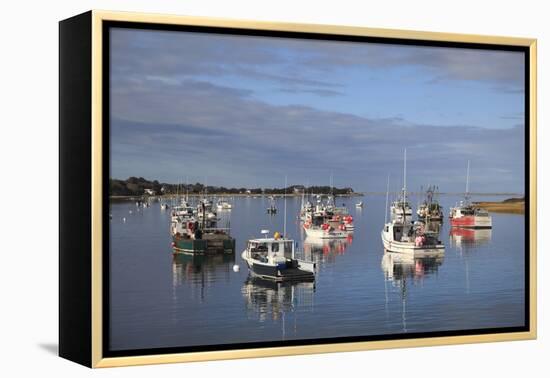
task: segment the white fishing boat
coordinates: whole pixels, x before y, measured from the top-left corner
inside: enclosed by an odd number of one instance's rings
[[[414,256],[419,256],[436,253],[440,253],[444,252],[445,248],[442,242],[438,240],[437,234],[426,229],[425,224],[419,222],[413,223],[407,217],[395,218],[387,222],[387,213],[384,227],[381,233],[382,242],[386,251],[398,253],[410,254]],[[406,199],[406,149],[404,155],[404,183],[402,197],[400,198]],[[388,186],[386,196],[386,208],[387,208],[389,192],[389,176],[388,179]],[[405,210],[406,201],[401,201],[403,213],[406,214]]]
[[[267,213],[271,215],[273,215],[277,213],[277,208],[275,204],[275,199],[274,201],[273,196],[270,196],[270,204],[268,208],[267,209]],[[285,199],[286,201],[286,196]]]
[[[363,201],[361,201],[355,204],[356,209],[357,208],[361,209],[365,206],[364,205]]]
[[[266,279],[270,279],[278,281],[293,280],[315,280],[316,263],[295,258],[295,244],[294,240],[288,239],[276,233],[272,238],[268,238],[269,230],[261,230],[264,237],[255,239],[248,240],[246,248],[241,255],[242,259],[247,263],[250,272],[254,275]]]
[[[217,209],[220,210],[231,210],[232,208],[232,204],[227,201],[223,200],[219,200],[217,204]]]
[[[324,203],[321,196],[317,196],[317,200],[316,205],[307,206],[305,212],[301,212],[300,216],[303,222],[303,228],[308,236],[320,238],[344,238],[354,231],[353,217],[349,215],[346,208],[336,207],[330,196]]]
[[[345,225],[341,223],[336,227],[329,224],[324,216],[318,216],[314,215],[311,219],[309,219],[303,223],[303,228],[307,236],[307,237],[323,239],[340,239],[347,238],[350,233],[350,231],[346,229]]]
[[[404,222],[394,220],[386,224],[381,234],[382,240],[385,250],[392,252],[410,254],[417,256],[427,255],[444,252],[445,248],[444,244],[438,239],[437,234],[424,229],[423,225],[418,223]]]
[[[199,220],[206,219],[210,221],[215,221],[218,219],[217,214],[213,209],[213,202],[205,196],[204,198],[200,199],[195,210],[194,209],[194,214]]]
[[[300,210],[299,217],[301,221],[305,221],[309,215],[313,212],[314,207],[310,200],[308,198],[306,201],[306,196],[305,192],[302,192],[302,196]]]
[[[176,222],[185,219],[193,217],[195,210],[185,199],[182,199],[180,205],[173,206],[171,212],[172,222]]]

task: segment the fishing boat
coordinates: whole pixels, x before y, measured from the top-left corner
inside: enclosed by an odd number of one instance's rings
[[[481,229],[485,228],[488,229],[492,228],[492,219],[488,211],[474,206],[473,204],[462,201],[457,206],[452,208],[450,214],[451,226],[455,227]]]
[[[246,262],[251,273],[256,276],[266,279],[271,279],[276,281],[295,280],[315,280],[315,275],[316,263],[295,258],[295,242],[280,235],[276,232],[272,238],[268,238],[269,230],[262,230],[261,233],[264,237],[248,240],[246,248],[241,255],[242,259]]]
[[[267,214],[273,215],[277,213],[277,209],[272,195],[270,199],[270,204],[268,208],[267,209]]]
[[[335,225],[333,222],[332,226],[324,213],[314,213],[311,218],[307,219],[303,224],[303,228],[307,236],[311,238],[330,239],[334,239],[347,238],[350,232],[351,231],[346,229],[346,225],[339,220]]]
[[[299,218],[301,221],[305,221],[309,215],[313,211],[314,207],[310,200],[308,198],[306,201],[306,196],[305,192],[302,192],[302,196],[300,209]]]
[[[167,210],[169,208],[168,204],[164,203],[161,203],[161,207],[160,205],[161,210]]]
[[[192,218],[184,221],[177,222],[172,224],[172,245],[174,253],[200,254],[235,253],[235,239],[230,236],[229,229],[215,227],[215,225],[199,221]]]
[[[426,197],[424,201],[418,206],[417,213],[418,217],[423,220],[438,221],[443,221],[443,211],[442,207],[439,203],[436,198],[437,186],[429,185],[426,191]]]
[[[393,202],[390,207],[391,219],[399,220],[412,221],[412,208],[409,203],[406,197],[403,198],[404,194],[400,194],[402,195]]]
[[[437,234],[428,230],[424,223],[418,222],[413,223],[408,217],[396,217],[387,222],[387,211],[386,216],[385,224],[382,230],[381,235],[382,240],[385,250],[391,252],[409,254],[415,256],[420,256],[444,252],[445,247],[439,239]],[[403,182],[404,184],[401,199],[407,199],[406,184],[406,148],[404,154],[404,169]],[[402,213],[406,215],[406,201],[401,201]],[[389,175],[388,178],[388,186],[386,196],[386,208],[387,210],[389,191]]]
[[[308,208],[303,217],[303,227],[307,235],[320,238],[345,238],[349,233],[354,231],[353,217],[349,215],[346,208],[344,209],[334,206],[329,196],[329,198],[325,204],[322,200],[319,196],[316,205]]]
[[[469,185],[470,162],[468,161],[467,169],[466,190],[463,201],[451,208],[449,216],[450,218],[451,227],[472,228],[492,228],[492,219],[488,211],[477,207],[470,202]]]
[[[381,234],[382,239],[385,250],[390,252],[410,254],[417,256],[427,255],[444,252],[445,247],[438,237],[436,233],[426,230],[421,222],[404,222],[397,220],[393,220],[385,225]]]
[[[357,208],[361,209],[365,206],[364,205],[363,201],[361,201],[355,204],[356,209]]]
[[[227,201],[223,200],[219,200],[217,204],[217,209],[220,210],[231,210],[232,208],[232,204]]]
[[[172,207],[171,215],[172,219],[172,222],[176,222],[185,218],[191,218],[195,212],[195,210],[189,203],[186,199],[182,199],[180,203],[180,205],[176,205]]]
[[[213,205],[212,201],[207,198],[202,198],[199,202],[195,210],[194,209],[194,214],[197,216],[199,220],[205,219],[213,221],[217,220],[217,214],[213,209]]]

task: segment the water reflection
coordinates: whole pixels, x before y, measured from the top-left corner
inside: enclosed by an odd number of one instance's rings
[[[303,243],[304,259],[318,263],[321,262],[334,262],[336,256],[344,254],[353,241],[353,235],[350,234],[346,239],[325,239],[306,237]]]
[[[419,282],[438,271],[444,260],[444,253],[438,252],[428,256],[416,257],[404,254],[389,252],[385,252],[382,258],[381,266],[386,280],[392,282],[397,287],[403,287],[409,279],[414,283]]]
[[[451,228],[450,233],[450,245],[456,248],[457,252],[464,264],[464,278],[465,290],[467,294],[470,294],[471,289],[470,276],[470,265],[469,256],[472,251],[478,251],[478,247],[490,244],[492,237],[492,229],[477,229],[455,228]]]
[[[300,311],[313,309],[313,301],[315,290],[315,282],[288,282],[290,281],[279,282],[268,280],[253,276],[249,276],[243,285],[241,291],[244,298],[247,311],[249,318],[258,320],[262,322],[268,319],[275,320],[283,320],[286,313],[293,312],[299,307]]]
[[[450,233],[450,242],[451,246],[461,249],[471,247],[478,246],[490,243],[492,238],[492,229],[477,229],[455,228],[451,228]]]
[[[214,285],[214,281],[229,281],[232,270],[232,267],[235,261],[235,254],[202,255],[182,254],[174,254],[172,264],[172,283],[174,289],[184,285],[191,288],[192,297],[199,298],[201,302],[205,299],[208,288]]]
[[[419,257],[415,257],[404,254],[390,252],[386,251],[383,255],[381,263],[381,267],[385,277],[385,302],[386,316],[389,317],[389,299],[387,283],[390,282],[394,288],[397,288],[401,301],[401,313],[402,331],[407,333],[407,312],[408,286],[410,282],[414,285],[421,284],[425,278],[436,273],[444,261],[444,252],[437,252],[432,255]]]

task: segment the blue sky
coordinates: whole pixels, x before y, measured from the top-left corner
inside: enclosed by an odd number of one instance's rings
[[[461,191],[464,187],[467,160],[471,160],[471,191],[523,192],[524,165],[524,55],[516,52],[374,44],[123,29],[112,29],[111,37],[111,177],[141,176],[166,182],[189,181],[228,186],[267,187],[282,186],[285,174],[291,184],[327,185],[332,172],[335,186],[350,186],[359,191],[385,191],[387,173],[396,178],[391,186],[400,187],[403,148],[408,150],[408,184],[413,189],[430,183],[439,185],[442,191]]]

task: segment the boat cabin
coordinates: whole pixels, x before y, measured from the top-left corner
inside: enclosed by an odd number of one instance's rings
[[[287,262],[286,260],[294,258],[294,241],[280,238],[263,238],[261,239],[255,239],[249,240],[246,249],[248,257],[263,263],[269,263],[274,264]]]
[[[465,205],[461,203],[460,205],[456,207],[451,209],[451,217],[460,218],[458,217],[471,216],[484,217],[488,217],[490,216],[488,211],[484,209],[478,208],[472,205]]]
[[[391,223],[392,239],[396,241],[403,241],[405,236],[409,238],[414,237],[415,231],[411,224],[404,224],[400,222]],[[390,224],[386,224],[384,232],[390,232]]]

